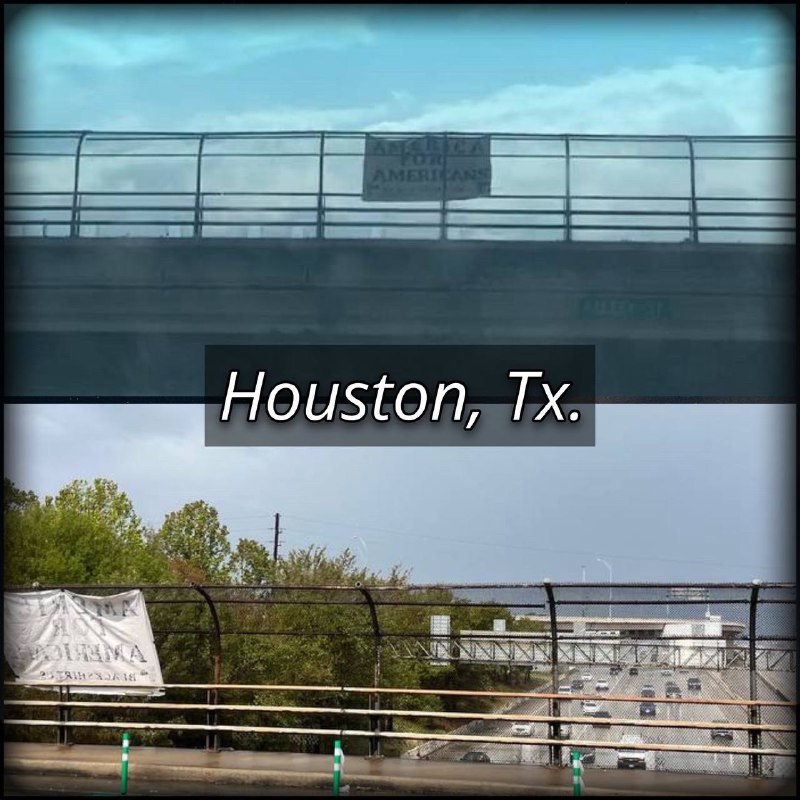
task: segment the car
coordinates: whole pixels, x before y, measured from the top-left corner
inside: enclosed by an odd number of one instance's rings
[[[511,727],[512,735],[521,736],[533,736],[533,723],[529,722],[514,722]]]
[[[477,751],[470,751],[461,757],[460,761],[465,762],[492,763],[489,757],[485,752]]]
[[[571,683],[571,689],[574,691],[581,691],[584,687],[584,682],[580,679],[574,679]]]
[[[640,717],[656,717],[656,704],[650,701],[645,701],[640,704]]]
[[[665,668],[661,670],[661,675],[664,676],[671,676],[672,674],[672,670],[668,668]]]
[[[581,679],[585,682],[591,682],[593,678],[592,674],[588,673],[585,673],[581,675]]]
[[[634,676],[634,675],[638,675],[638,668],[636,667],[630,667],[629,670],[629,675]]]
[[[640,697],[653,698],[656,696],[654,687],[651,685],[644,685],[640,692]]]
[[[591,747],[582,746],[572,748],[572,752],[576,752],[580,755],[580,759],[583,765],[593,765],[595,762],[595,749]]]
[[[572,690],[571,686],[564,685],[558,687],[557,693],[560,695],[572,695]]]
[[[701,691],[701,683],[700,678],[696,677],[690,677],[687,681],[687,686],[688,690],[693,691]]]
[[[596,684],[595,689],[598,693],[599,692],[609,691],[609,685],[607,681],[603,680],[599,680]]]
[[[595,701],[591,700],[587,700],[582,702],[582,709],[585,715],[590,715],[596,713],[600,708],[599,704]]]
[[[647,769],[646,756],[646,751],[638,749],[628,749],[624,745],[637,744],[644,744],[641,736],[634,734],[623,734],[621,741],[623,745],[617,752],[617,769]]]
[[[610,675],[616,675],[620,673],[622,669],[623,668],[619,665],[615,664],[610,666]]]
[[[604,726],[607,727],[611,724],[604,720],[610,719],[611,715],[609,711],[601,710],[592,715],[593,721],[590,723],[592,727]]]
[[[731,741],[734,739],[733,731],[726,727],[727,722],[723,720],[715,720],[713,724],[720,726],[711,730],[711,737],[712,741],[720,740]]]
[[[668,698],[681,698],[682,694],[679,687],[673,684],[674,685],[668,685],[665,690],[665,696]]]

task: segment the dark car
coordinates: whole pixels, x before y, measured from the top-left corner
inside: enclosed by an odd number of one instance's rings
[[[640,696],[650,698],[655,698],[655,689],[650,685],[646,685],[641,688]]]
[[[735,738],[733,732],[725,726],[727,721],[715,721],[715,724],[721,726],[711,730],[711,740],[720,740],[731,741]]]
[[[656,717],[656,704],[652,702],[647,701],[640,704],[640,717]]]
[[[666,687],[665,694],[667,698],[681,698],[682,694],[680,688],[676,685],[673,684]]]
[[[579,679],[574,679],[571,683],[571,688],[574,690],[581,690],[584,688],[584,684],[583,680]]]
[[[491,763],[488,754],[478,751],[470,751],[463,756],[460,760],[466,762],[472,762]]]
[[[605,720],[611,719],[611,713],[606,710],[600,710],[590,715],[592,718],[591,726],[594,727],[603,726],[607,727],[611,724]]]
[[[613,675],[619,674],[621,671],[621,667],[622,666],[614,664],[616,665],[611,665],[610,670],[610,674]]]
[[[697,677],[690,677],[687,681],[687,686],[688,690],[693,691],[701,691],[701,680]]]
[[[629,675],[638,675],[638,668],[636,667],[630,667],[629,670]]]

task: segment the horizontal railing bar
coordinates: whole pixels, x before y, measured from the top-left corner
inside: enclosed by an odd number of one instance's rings
[[[569,161],[590,160],[618,161],[623,160],[650,161],[673,160],[689,162],[691,158],[689,154],[617,153],[591,153],[582,154],[572,152]],[[80,155],[81,160],[119,158],[188,158],[196,160],[198,156],[197,152],[92,152],[84,147]],[[320,156],[319,152],[282,152],[276,151],[254,152],[215,152],[205,149],[202,156],[203,161],[217,158],[307,158],[318,160]],[[695,154],[694,162],[719,161],[796,162],[796,155],[709,155]],[[545,153],[491,153],[491,159],[566,160],[564,153],[551,154]],[[50,158],[75,158],[75,153],[5,151],[3,157]],[[335,152],[325,151],[323,158],[365,158],[365,151],[345,152]],[[470,154],[448,154],[448,161],[467,160],[473,158]],[[85,142],[105,141],[88,137]],[[143,140],[112,140],[117,141],[149,141]]]
[[[752,589],[752,583],[746,582],[690,583],[630,582],[611,583],[607,582],[565,582],[550,583],[554,589],[603,589],[607,592],[609,587],[624,589]],[[521,583],[469,583],[392,585],[380,584],[362,586],[371,591],[403,592],[463,589],[479,590],[500,589],[544,589],[545,583]],[[35,587],[15,585],[5,587],[5,591],[36,592],[49,589],[71,590],[76,589],[108,590],[112,589],[169,590],[195,591],[193,584],[130,584],[76,584],[66,583],[62,584],[48,584]],[[342,591],[359,592],[360,588],[352,585],[336,584],[209,584],[199,584],[203,589],[235,591],[249,590]],[[797,585],[793,582],[764,582],[758,584],[761,590],[782,589],[796,591]],[[669,605],[672,598],[663,597],[654,601],[653,605]],[[769,598],[759,596],[758,603],[771,602]],[[624,600],[612,605],[626,605]],[[507,605],[514,606],[513,600]],[[710,598],[710,602],[715,602],[714,598]]]
[[[540,699],[566,701],[570,699],[662,703],[666,704],[762,706],[795,708],[797,703],[787,701],[735,698],[656,698],[605,693],[597,694],[563,695],[545,692],[508,692],[472,690],[411,689],[380,687],[318,686],[244,684],[173,684],[169,683],[157,684],[136,683],[135,689],[202,689],[286,692],[319,692],[341,694],[429,695],[442,696]],[[16,687],[49,688],[55,689],[59,687],[84,690],[90,688],[133,688],[131,683],[113,684],[106,682],[90,682],[72,683],[49,681],[4,681],[4,685]]]
[[[591,746],[595,748],[697,753],[747,754],[795,757],[795,750],[685,745],[678,744],[634,743],[569,739],[564,740],[529,737],[486,737],[467,735],[334,729],[295,728],[276,726],[261,726],[205,725],[165,723],[102,722],[31,720],[5,719],[3,724],[39,727],[56,727],[63,726],[77,728],[86,727],[141,730],[175,730],[319,735],[349,737],[466,742],[488,742],[497,744],[580,746]]]
[[[384,138],[393,138],[407,136],[443,136],[444,132],[418,131],[349,131],[345,130],[327,131],[292,130],[274,131],[105,131],[79,130],[50,131],[42,130],[11,130],[4,133],[5,138],[16,138],[33,137],[37,138],[81,136],[95,141],[106,140],[110,141],[128,138],[152,139],[157,137],[195,139],[201,136],[207,139],[246,138],[298,138],[319,137],[323,131],[328,139],[360,137],[368,135]],[[795,137],[791,135],[695,135],[665,134],[656,135],[640,134],[636,135],[614,134],[584,134],[562,133],[555,134],[513,133],[497,131],[448,131],[446,135],[451,136],[475,137],[490,136],[503,139],[563,141],[568,138],[571,142],[590,141],[653,141],[727,143],[795,143]]]
[[[37,700],[4,700],[4,705],[19,707],[80,708],[152,710],[172,711],[181,710],[227,711],[266,713],[288,713],[343,716],[382,716],[400,718],[425,718],[490,721],[503,721],[558,722],[576,724],[591,724],[593,717],[588,715],[574,716],[562,715],[558,716],[530,714],[450,712],[429,710],[407,710],[269,705],[218,704],[198,703],[124,702]],[[642,727],[714,730],[720,727],[720,722],[681,720],[643,720],[639,718],[607,718],[609,724]],[[772,723],[757,724],[726,722],[725,727],[732,730],[755,730],[795,733],[797,727]]]
[[[536,644],[549,644],[551,640],[548,634],[511,631],[497,634],[478,632],[473,635],[460,633],[434,634],[427,632],[395,632],[382,630],[381,638],[400,639],[454,641],[466,648],[472,644],[490,644],[499,642],[511,648]],[[350,638],[373,637],[373,631],[308,631],[242,630],[222,630],[221,635],[258,635],[267,637]],[[575,634],[559,636],[559,642],[567,644],[580,644],[590,647],[624,647],[628,649],[654,647],[659,646],[647,639],[628,639],[614,640]],[[662,649],[678,650],[680,645],[670,646],[669,642],[682,642],[687,640],[712,642],[726,640],[722,635],[689,636],[685,634],[657,637]],[[749,640],[743,637],[732,643],[727,641],[723,645],[700,648],[707,652],[734,651],[743,650]],[[779,641],[796,642],[795,636],[772,636],[757,641],[775,642]],[[792,652],[787,648],[774,648],[769,652]],[[204,633],[198,630],[191,632]],[[760,648],[763,652],[769,649]]]
[[[586,195],[574,194],[569,196],[572,200],[611,201],[615,202],[625,200],[656,202],[690,202],[692,198],[676,195],[667,196],[639,195]],[[151,191],[139,190],[134,191],[116,190],[81,190],[79,197],[102,196],[141,196],[145,197],[174,196],[197,197],[197,192],[176,190],[170,191],[155,190]],[[201,197],[278,196],[306,196],[316,198],[320,196],[318,192],[285,190],[279,191],[206,190],[200,193]],[[709,195],[695,198],[697,202],[795,203],[796,197],[724,196]],[[564,201],[566,196],[562,194],[518,194],[496,193],[489,196],[474,199],[485,202],[503,199],[528,200],[545,200]],[[16,190],[6,189],[5,196],[73,196],[73,192],[64,190]],[[361,198],[362,194],[358,192],[325,192],[321,197],[328,198],[347,197]],[[450,199],[450,203],[463,202],[470,202],[470,199]],[[363,201],[367,203],[377,203],[385,207],[385,201]],[[434,203],[435,201],[407,201],[402,202]],[[438,203],[433,208],[440,210]],[[458,208],[450,206],[451,211]]]
[[[690,210],[594,209],[576,209],[572,207],[571,217],[582,216],[690,216]],[[202,208],[203,213],[218,212],[272,212],[317,213],[317,205],[301,206],[206,206]],[[478,215],[565,215],[563,209],[530,208],[526,209],[464,209],[449,209],[449,215],[463,214]],[[440,215],[440,209],[417,209],[413,208],[377,209],[352,206],[328,207],[325,211],[326,216],[338,213],[373,214],[423,214]],[[91,206],[83,205],[80,209],[81,213],[107,211],[196,212],[194,206],[156,206],[152,205],[130,206]],[[697,217],[750,218],[795,218],[795,212],[775,211],[760,212],[750,211],[699,211]],[[72,211],[71,205],[15,205],[4,205],[4,211]],[[459,224],[451,221],[450,226]]]

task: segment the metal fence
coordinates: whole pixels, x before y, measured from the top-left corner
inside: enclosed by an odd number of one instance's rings
[[[467,240],[657,241],[786,243],[794,240],[795,137],[592,136],[515,134],[440,134],[447,153],[447,137],[490,137],[492,182],[490,196],[462,200],[449,197],[445,171],[440,201],[390,203],[364,200],[362,181],[366,132],[180,133],[16,131],[5,134],[6,189],[4,214],[6,235],[61,237],[220,237],[365,238]],[[393,139],[433,135],[397,132],[368,134]]]
[[[38,728],[56,729],[59,743],[97,741],[97,731],[125,727],[157,744],[318,751],[343,731],[365,753],[432,759],[484,758],[496,763],[565,764],[570,747],[582,750],[586,768],[636,767],[653,770],[786,777],[795,770],[795,585],[782,583],[720,584],[542,584],[391,586],[143,586],[167,683],[164,699],[77,700],[75,683],[58,676],[37,686],[60,689],[58,700],[42,700],[41,691],[7,687],[6,736],[17,737]],[[268,665],[288,662],[290,675],[301,678],[314,661],[326,661],[328,681],[276,683]],[[97,595],[136,586],[56,587]]]

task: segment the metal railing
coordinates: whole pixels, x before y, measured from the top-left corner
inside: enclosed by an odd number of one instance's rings
[[[67,686],[38,680],[25,686],[59,689],[59,700],[4,699],[6,727],[57,728],[59,745],[71,743],[70,732],[84,728],[134,731],[196,731],[212,735],[217,747],[223,732],[279,736],[299,735],[370,741],[378,753],[380,740],[431,743],[440,749],[453,745],[489,744],[496,747],[548,748],[552,763],[563,764],[563,750],[581,747],[604,751],[633,750],[647,754],[710,754],[714,756],[745,756],[760,763],[762,758],[795,759],[796,751],[776,740],[777,745],[763,746],[761,733],[796,734],[795,724],[729,722],[728,730],[745,732],[754,739],[746,746],[672,742],[627,742],[614,735],[609,739],[595,735],[561,736],[562,727],[587,724],[587,716],[514,713],[451,712],[364,708],[351,705],[360,696],[423,697],[434,693],[430,690],[361,687],[203,684],[166,684],[159,688],[213,692],[249,692],[255,695],[286,694],[320,694],[334,699],[334,704],[309,706],[283,703],[211,703],[70,701]],[[219,714],[228,711],[233,719],[244,713],[277,717],[288,714],[310,719],[309,725],[271,724],[195,723],[122,720],[71,720],[71,710],[121,711],[123,716],[139,711]],[[509,722],[550,727],[550,734],[544,736],[504,734],[394,731],[396,722],[422,720],[492,724]],[[714,732],[720,723],[679,719],[647,720],[633,717],[613,717],[603,720],[603,727],[631,727],[643,730]],[[677,708],[684,706],[724,705],[752,709],[779,707],[795,710],[795,704],[789,702],[658,698],[654,702]],[[504,700],[511,698],[528,702],[565,700],[562,695],[538,692],[437,691],[437,695]],[[602,700],[633,704],[649,700],[645,697],[586,694],[575,694],[571,702]],[[7,712],[25,709],[56,711],[56,720],[9,717]],[[414,757],[428,759],[435,750],[416,750]],[[366,727],[356,727],[366,718]],[[6,681],[6,686],[20,686]]]
[[[559,583],[386,586],[223,585],[55,586],[93,595],[138,588],[144,592],[160,654],[172,639],[179,650],[208,654],[206,669],[194,657],[190,668],[211,678],[206,684],[181,677],[166,687],[174,691],[205,691],[205,703],[80,702],[69,691],[86,691],[85,683],[55,675],[39,685],[59,689],[58,700],[39,700],[41,693],[10,703],[30,711],[57,708],[59,717],[7,722],[13,728],[56,727],[59,743],[66,744],[74,733],[119,722],[119,712],[188,711],[205,714],[204,719],[137,723],[142,731],[204,733],[206,749],[219,750],[222,736],[256,735],[333,736],[354,719],[364,719],[368,728],[353,736],[367,743],[369,755],[380,755],[382,742],[405,738],[417,745],[410,753],[431,758],[459,758],[465,742],[481,743],[495,762],[516,763],[523,757],[538,763],[561,764],[564,729],[570,745],[611,752],[620,746],[619,736],[605,736],[605,730],[645,732],[648,752],[666,754],[651,768],[758,775],[785,774],[794,764],[795,665],[795,584],[753,583],[680,584]],[[339,652],[340,686],[264,686],[257,680],[225,684],[222,676],[262,678],[239,663],[236,647],[245,638],[263,639],[265,658],[275,643],[288,643],[297,660],[306,652]],[[446,667],[468,677],[494,666],[514,675],[525,691],[485,691],[387,687],[387,675],[408,659],[426,663],[431,671]],[[484,698],[503,705],[490,711],[394,707],[390,699],[398,694],[414,698]],[[286,727],[262,725],[256,718],[240,727],[228,725],[231,711],[291,715]],[[597,736],[592,722],[574,708],[583,699],[609,704],[612,712]],[[507,729],[522,718],[547,732],[520,743]],[[394,722],[436,718],[439,729],[397,731]],[[684,696],[663,695],[664,671],[681,681]],[[649,701],[662,710],[638,719],[627,709]],[[720,715],[731,741],[719,746],[710,732],[720,727]],[[475,630],[475,619],[487,621],[490,614],[503,625]],[[445,634],[431,623],[444,615],[453,622]],[[329,696],[330,708],[306,702],[314,694]],[[645,682],[660,686],[656,698],[639,692]],[[575,680],[581,685],[569,698],[557,691]],[[363,698],[365,709],[345,705],[345,696]],[[222,703],[221,692],[239,693],[240,702]],[[610,685],[602,692],[591,684],[603,674]],[[307,696],[291,707],[281,693]],[[702,691],[684,685],[690,675],[702,682]],[[270,692],[273,700],[257,700],[246,692]],[[593,734],[568,731],[577,725],[590,725]],[[612,757],[598,755],[599,766],[614,766]],[[302,607],[311,607],[314,616],[293,614]],[[94,719],[75,719],[74,714],[91,712]],[[326,725],[314,723],[314,715],[325,716]],[[675,753],[696,754],[679,762]],[[352,684],[355,675],[366,685]]]
[[[369,133],[390,139],[437,136],[446,143],[449,137],[491,137],[492,193],[466,200],[450,198],[444,169],[440,201],[396,202],[364,201],[362,178],[366,132],[162,133],[63,131],[6,132],[5,228],[7,236],[88,237],[102,236],[173,237],[399,238],[453,240],[630,240],[708,242],[742,241],[793,242],[795,137],[584,136],[580,135]]]

